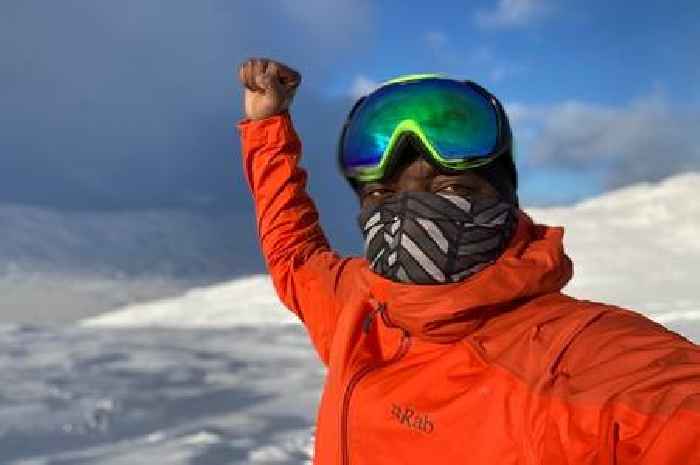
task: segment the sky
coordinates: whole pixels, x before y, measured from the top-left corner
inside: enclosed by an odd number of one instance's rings
[[[304,145],[304,165],[310,172],[309,186],[330,239],[342,251],[357,251],[361,240],[355,224],[357,202],[339,177],[334,156],[340,127],[354,100],[381,81],[408,72],[442,72],[480,82],[503,101],[515,130],[521,205],[536,206],[569,204],[633,183],[657,181],[673,174],[700,170],[700,149],[696,142],[700,119],[699,2],[694,0],[634,2],[525,0],[418,2],[374,2],[362,0],[290,0],[243,2],[216,0],[165,0],[77,1],[3,0],[0,4],[0,216],[9,238],[0,247],[0,258],[25,267],[119,268],[129,273],[188,268],[161,263],[191,263],[193,253],[180,251],[174,238],[191,243],[207,238],[202,257],[211,258],[219,275],[222,252],[233,257],[230,273],[258,272],[263,268],[255,244],[250,196],[240,168],[240,147],[235,125],[241,118],[241,91],[235,73],[238,64],[252,55],[278,59],[303,73],[303,83],[290,110]],[[91,252],[73,254],[83,243]],[[206,273],[206,263],[190,273]],[[105,224],[116,224],[114,232],[107,233]]]

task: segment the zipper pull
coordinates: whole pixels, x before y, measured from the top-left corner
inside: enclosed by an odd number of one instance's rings
[[[377,302],[375,299],[370,299],[369,304],[373,307],[366,315],[363,321],[362,328],[364,333],[368,334],[377,313],[383,311],[386,304]]]

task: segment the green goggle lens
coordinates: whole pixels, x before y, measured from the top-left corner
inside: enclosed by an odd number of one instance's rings
[[[501,126],[495,104],[490,98],[467,83],[443,78],[427,78],[411,81],[399,82],[382,87],[367,97],[356,109],[347,124],[340,145],[340,162],[345,175],[361,181],[379,180],[384,176],[389,158],[401,135],[408,132],[419,138],[435,162],[447,168],[459,170],[484,164],[497,152],[501,139]]]

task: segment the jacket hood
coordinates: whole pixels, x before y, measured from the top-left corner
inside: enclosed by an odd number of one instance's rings
[[[386,315],[393,323],[415,336],[438,343],[449,343],[464,337],[478,328],[484,320],[510,310],[537,296],[560,291],[573,276],[573,266],[563,247],[564,227],[537,224],[524,212],[519,209],[517,214],[518,220],[516,230],[506,249],[497,261],[461,282],[435,285],[419,285],[394,282],[375,273],[367,267],[365,271],[372,297],[385,305]]]

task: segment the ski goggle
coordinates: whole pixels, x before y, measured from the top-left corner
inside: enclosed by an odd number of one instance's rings
[[[499,101],[485,89],[473,82],[453,80],[437,74],[426,74],[401,77],[387,82],[369,95],[359,99],[351,111],[342,130],[338,146],[338,157],[341,170],[347,178],[357,181],[376,181],[385,177],[396,161],[394,154],[400,152],[405,144],[412,144],[428,156],[429,161],[438,168],[449,173],[459,172],[487,164],[512,146],[512,137],[507,118]]]

